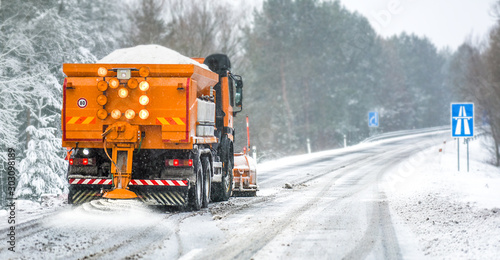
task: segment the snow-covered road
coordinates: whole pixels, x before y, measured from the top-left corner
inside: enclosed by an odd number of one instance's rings
[[[387,259],[434,257],[445,258],[450,254],[438,245],[433,245],[434,237],[449,235],[424,233],[447,231],[448,222],[440,229],[434,225],[428,226],[430,221],[419,219],[432,212],[437,203],[431,203],[426,207],[416,208],[415,204],[436,201],[435,197],[422,198],[416,191],[414,197],[401,193],[399,187],[410,186],[414,178],[406,172],[402,173],[400,165],[414,161],[414,157],[420,154],[420,167],[437,156],[427,152],[436,150],[450,134],[441,131],[368,143],[350,148],[288,158],[259,165],[259,180],[260,190],[256,198],[232,198],[227,202],[209,204],[209,208],[196,212],[164,212],[146,207],[136,201],[96,201],[73,208],[66,206],[57,211],[38,215],[18,226],[16,254],[9,253],[5,245],[0,245],[0,254],[10,258],[33,259],[138,259],[290,259],[360,259],[364,258]],[[484,251],[471,250],[455,256],[469,258],[491,257],[498,253],[498,238],[487,237],[491,244],[482,246]],[[495,236],[500,228],[500,214],[492,210],[483,223],[489,222],[494,231],[487,236]],[[472,219],[477,211],[468,208],[470,214]],[[427,185],[421,179],[415,185]],[[473,234],[467,243],[474,244]],[[4,232],[5,227],[2,222],[0,229]],[[469,231],[467,227],[460,227],[461,230]]]

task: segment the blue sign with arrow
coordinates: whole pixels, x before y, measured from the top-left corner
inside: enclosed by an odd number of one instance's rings
[[[474,137],[474,103],[451,103],[451,117],[452,137]]]
[[[368,126],[371,127],[378,127],[379,125],[379,116],[378,112],[369,112],[368,115]]]

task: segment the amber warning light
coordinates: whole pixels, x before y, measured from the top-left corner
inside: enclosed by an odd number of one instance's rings
[[[139,113],[139,117],[144,120],[148,118],[149,117],[149,113],[148,110],[144,109],[142,109]]]
[[[149,83],[147,81],[143,81],[139,83],[139,88],[141,91],[145,91],[149,90]]]
[[[139,103],[144,106],[148,104],[149,102],[149,97],[145,95],[142,95],[139,99]]]

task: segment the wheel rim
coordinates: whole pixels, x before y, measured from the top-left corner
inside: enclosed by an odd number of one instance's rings
[[[196,186],[196,199],[201,206],[203,191],[202,183],[203,183],[201,178],[202,178],[201,170],[199,169],[198,168],[197,174],[197,178],[198,178]]]
[[[230,175],[230,170],[232,169],[232,165],[231,162],[228,162],[228,166],[226,172],[225,171],[224,182],[224,187],[225,193],[229,193],[230,191],[230,183],[231,179],[229,173]]]
[[[210,176],[211,172],[207,172],[205,178],[204,182],[205,186],[204,188],[205,192],[204,196],[205,196],[206,203],[207,205],[210,200],[210,188],[211,190],[210,183]]]

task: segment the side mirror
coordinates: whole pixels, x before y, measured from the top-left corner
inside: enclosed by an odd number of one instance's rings
[[[242,111],[243,97],[243,82],[241,76],[237,75],[232,75],[235,85],[235,97],[234,95],[235,106],[239,108],[239,111],[234,111],[234,115],[235,114]]]
[[[242,107],[243,99],[243,89],[241,88],[236,88],[235,99],[235,105],[238,107]]]
[[[240,89],[243,88],[243,84],[242,77],[239,75],[232,75],[236,85],[237,90],[239,87]]]

